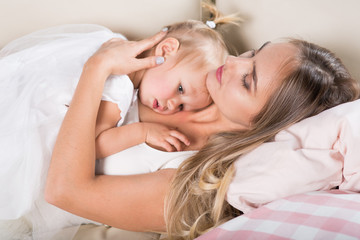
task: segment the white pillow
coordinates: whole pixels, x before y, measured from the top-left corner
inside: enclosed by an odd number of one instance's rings
[[[228,189],[227,200],[231,205],[245,213],[262,205],[277,199],[292,195],[311,191],[332,189],[337,186],[341,189],[355,191],[360,191],[360,99],[349,103],[345,103],[302,121],[277,134],[274,142],[265,143],[249,153],[239,158],[235,164],[236,172],[233,180]]]

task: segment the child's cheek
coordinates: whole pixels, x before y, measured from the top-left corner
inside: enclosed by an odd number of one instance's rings
[[[171,84],[170,85],[168,81],[161,81],[161,82],[157,87],[156,91],[158,91],[160,97],[161,96],[163,98],[169,98],[173,96],[176,91],[176,87]]]

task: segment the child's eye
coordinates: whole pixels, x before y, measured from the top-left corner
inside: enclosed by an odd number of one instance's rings
[[[183,103],[182,105],[181,103],[179,106],[179,111],[183,111],[184,107]]]
[[[181,94],[185,93],[184,92],[184,90],[181,84],[180,84],[178,88],[178,92]]]

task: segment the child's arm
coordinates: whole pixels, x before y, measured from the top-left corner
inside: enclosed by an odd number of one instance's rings
[[[100,104],[100,105],[96,122],[96,129],[95,127],[96,138],[104,131],[111,128],[116,127],[118,121],[121,119],[120,114],[121,112],[117,104],[114,103],[109,101],[104,101],[102,100]]]
[[[115,126],[120,119],[120,111],[118,108],[117,104],[106,101],[101,101],[96,126],[96,158],[103,158],[121,151],[144,142],[148,143],[150,145],[163,149],[167,151],[182,150],[182,144],[189,145],[190,143],[187,137],[178,131],[161,124],[140,122],[117,127]]]

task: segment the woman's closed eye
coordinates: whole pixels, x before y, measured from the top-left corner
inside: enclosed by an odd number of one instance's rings
[[[247,83],[246,79],[248,75],[249,74],[243,74],[242,77],[242,79],[241,79],[243,87],[245,87],[248,91],[250,89],[250,85]]]
[[[248,82],[246,81],[248,76],[248,73],[242,75],[242,79],[241,79],[243,87],[245,87],[246,90],[250,90],[250,86]],[[255,56],[256,52],[256,50],[252,49],[254,50],[251,50],[241,55],[243,57],[251,58]]]

